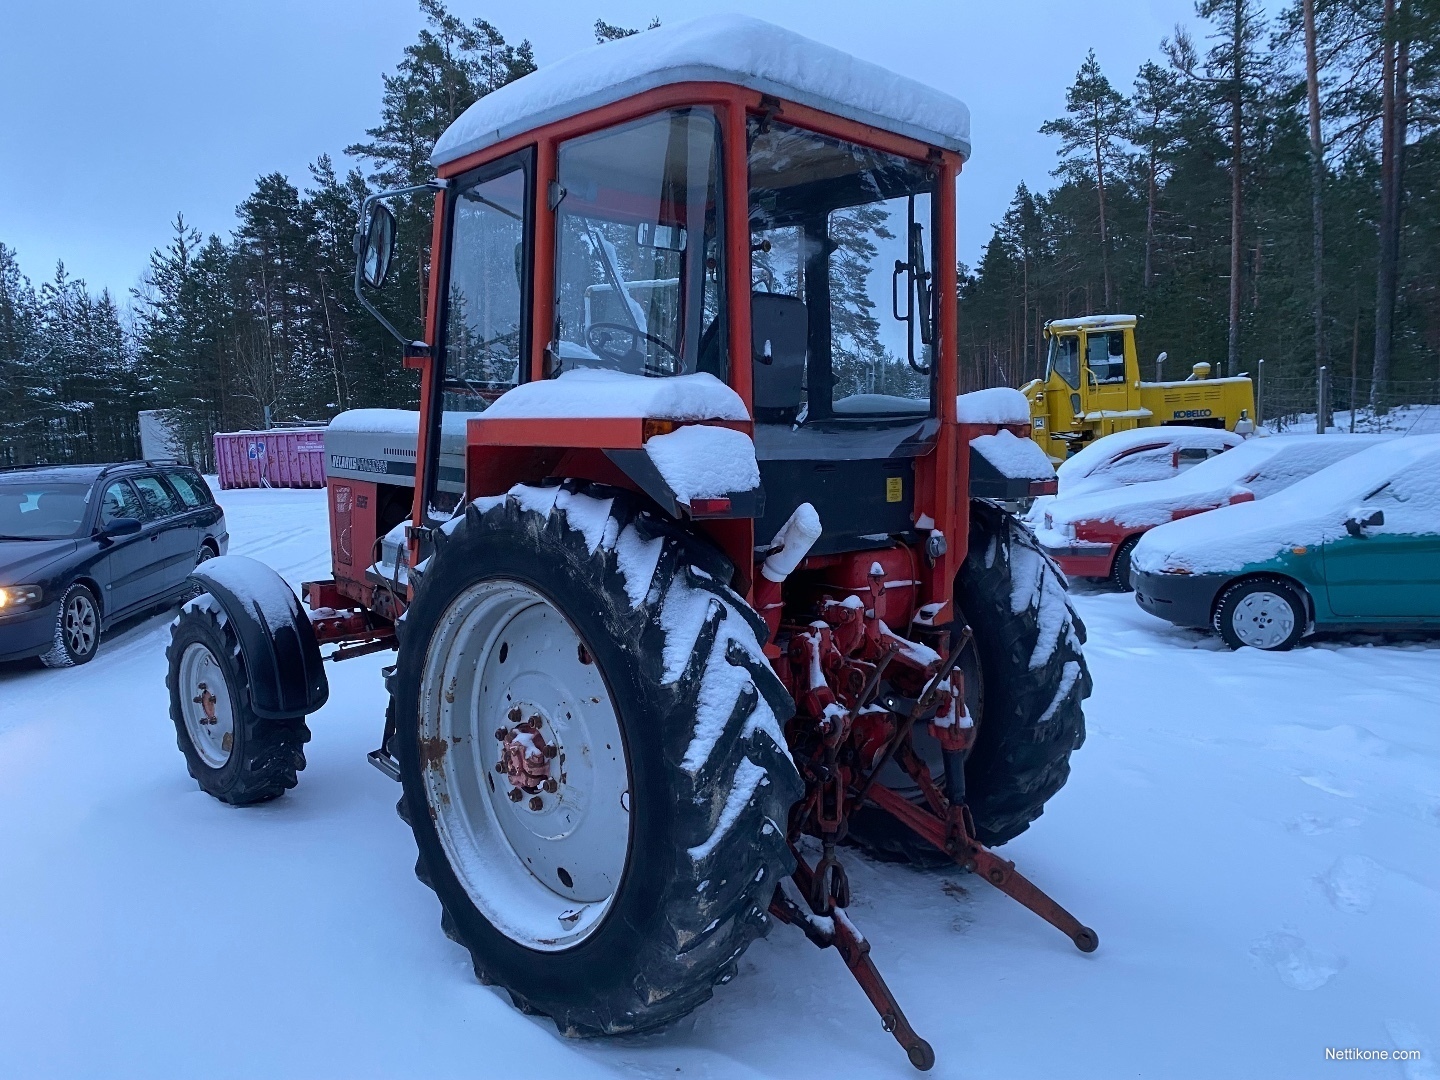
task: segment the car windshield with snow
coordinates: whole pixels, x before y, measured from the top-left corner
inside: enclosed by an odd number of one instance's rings
[[[1183,426],[1163,426],[1120,431],[1089,443],[1058,466],[1059,496],[1076,496],[1106,489],[1170,478],[1246,441],[1240,435],[1218,428]]]
[[[1313,629],[1440,629],[1440,436],[1413,436],[1380,443],[1299,482],[1264,502],[1235,506],[1158,527],[1140,542],[1133,555],[1136,596],[1142,608],[1181,626],[1214,627],[1231,647],[1288,648]]]
[[[1131,553],[1145,532],[1159,525],[1231,504],[1263,499],[1332,464],[1388,438],[1368,434],[1256,438],[1171,478],[1068,498],[1061,496],[1045,507],[1042,527],[1036,531],[1042,545],[1070,576],[1109,579],[1118,589],[1130,589]]]

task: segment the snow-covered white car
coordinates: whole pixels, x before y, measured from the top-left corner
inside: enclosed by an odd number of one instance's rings
[[[1144,609],[1181,626],[1214,627],[1232,648],[1288,649],[1313,629],[1440,629],[1440,435],[1397,438],[1371,447],[1293,485],[1264,502],[1227,507],[1210,514],[1166,524],[1145,535],[1132,554],[1137,600]]]
[[[1188,426],[1157,426],[1120,431],[1095,440],[1057,466],[1060,496],[1075,496],[1117,487],[1170,478],[1244,442],[1243,436],[1224,429]]]
[[[1339,434],[1252,439],[1174,477],[1070,497],[1063,494],[1047,506],[1036,534],[1042,546],[1069,576],[1108,579],[1119,589],[1130,589],[1131,553],[1142,536],[1154,527],[1231,504],[1263,499],[1389,436]]]

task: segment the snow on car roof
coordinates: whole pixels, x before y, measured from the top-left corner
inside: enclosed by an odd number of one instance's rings
[[[1182,426],[1152,426],[1116,432],[1093,441],[1058,466],[1057,471],[1062,480],[1075,480],[1089,475],[1097,468],[1111,461],[1118,455],[1138,447],[1167,445],[1186,448],[1221,449],[1237,446],[1245,440],[1232,432],[1217,428]]]
[[[1165,568],[1182,568],[1195,573],[1238,571],[1246,566],[1267,561],[1287,548],[1324,544],[1345,534],[1344,522],[1355,505],[1389,481],[1416,470],[1433,477],[1440,473],[1440,435],[1425,435],[1380,441],[1260,502],[1239,504],[1165,524],[1148,532],[1134,549],[1131,563],[1138,571],[1155,572]],[[1432,503],[1424,508],[1440,532],[1440,485],[1439,481],[1430,487]]]
[[[1066,524],[1089,520],[1107,520],[1124,527],[1149,527],[1168,521],[1175,512],[1212,505],[1247,486],[1260,499],[1351,455],[1385,440],[1386,436],[1330,434],[1252,439],[1175,477],[1066,498],[1062,495],[1046,509],[1053,522]]]
[[[962,102],[934,88],[762,20],[738,15],[712,15],[652,30],[585,49],[543,67],[483,97],[468,108],[437,141],[430,162],[437,167],[521,133],[664,85],[700,81],[735,84],[970,156],[970,113]]]

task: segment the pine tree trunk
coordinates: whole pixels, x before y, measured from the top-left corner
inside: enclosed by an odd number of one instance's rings
[[[1234,5],[1231,112],[1232,190],[1229,301],[1226,366],[1225,375],[1234,375],[1239,369],[1239,336],[1242,252],[1242,161],[1243,139],[1242,112],[1243,90],[1243,27],[1244,5],[1237,1]]]
[[[1095,160],[1097,172],[1097,189],[1098,195],[1103,287],[1106,312],[1112,312],[1112,295],[1108,251],[1108,242],[1105,207],[1103,160],[1102,159],[1100,138],[1097,124],[1095,144]]]
[[[1317,369],[1325,363],[1323,304],[1324,291],[1323,274],[1323,199],[1324,165],[1321,135],[1321,117],[1318,84],[1318,67],[1314,13],[1314,0],[1303,0],[1307,93],[1311,157],[1312,206],[1313,312],[1315,347],[1315,364]]]
[[[1380,215],[1378,245],[1376,314],[1370,407],[1378,412],[1384,404],[1384,388],[1389,379],[1398,258],[1398,218],[1396,142],[1397,117],[1396,60],[1393,32],[1396,22],[1395,0],[1384,0],[1382,64]]]
[[[1156,196],[1156,170],[1155,153],[1153,143],[1150,150],[1148,165],[1148,178],[1146,226],[1143,268],[1143,286],[1148,292],[1152,282],[1152,256],[1154,236],[1154,219]]]

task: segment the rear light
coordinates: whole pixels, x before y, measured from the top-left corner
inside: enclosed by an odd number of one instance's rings
[[[1160,571],[1162,574],[1178,576],[1193,576],[1193,571],[1183,567],[1162,567]]]
[[[668,434],[678,429],[682,425],[675,420],[655,419],[645,419],[642,424],[642,441],[647,440],[654,436]]]
[[[1058,478],[1030,480],[1028,491],[1029,496],[1050,495],[1058,494]]]
[[[728,497],[718,498],[692,499],[688,506],[692,517],[720,516],[728,514],[731,509],[731,501]]]

